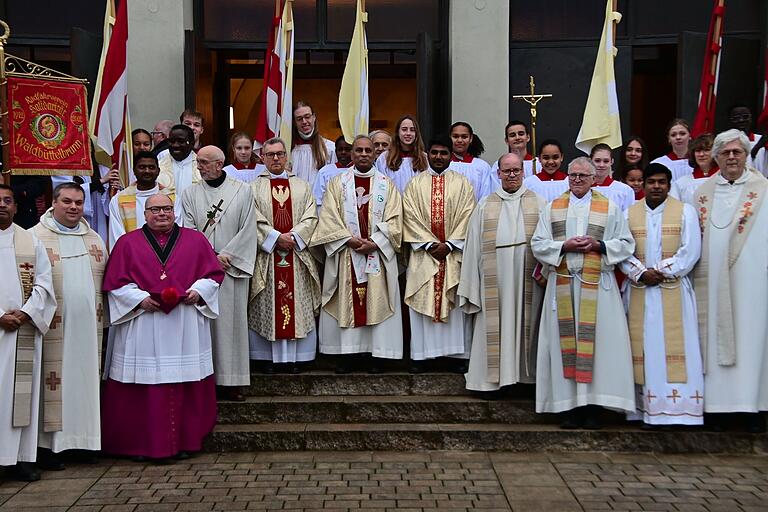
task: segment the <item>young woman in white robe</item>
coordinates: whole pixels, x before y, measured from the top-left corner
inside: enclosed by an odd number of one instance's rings
[[[399,191],[403,193],[410,180],[417,174],[426,170],[428,165],[424,144],[418,124],[414,116],[406,115],[399,119],[396,124],[394,141],[388,150],[384,152],[376,159],[375,164],[376,169],[391,179]]]
[[[635,193],[633,189],[624,183],[617,181],[612,178],[612,167],[614,162],[610,146],[601,143],[594,146],[590,153],[590,157],[596,169],[596,174],[593,189],[608,197],[612,201],[624,212],[635,202]]]
[[[478,157],[484,152],[484,145],[468,123],[460,121],[451,125],[450,134],[452,145],[452,154],[449,169],[465,176],[472,186],[475,194],[475,199],[478,201],[496,189],[495,182],[491,182],[491,170],[489,164]]]
[[[670,152],[653,160],[652,163],[660,163],[671,170],[673,183],[685,175],[691,174],[693,170],[688,161],[688,148],[691,138],[690,131],[690,127],[687,121],[681,118],[674,118],[668,125],[666,132],[666,137],[671,148]]]
[[[261,162],[253,150],[253,140],[246,132],[236,132],[231,137],[229,146],[231,163],[223,168],[227,175],[244,183],[250,183],[265,170],[265,166]]]
[[[689,164],[693,169],[692,174],[681,177],[674,184],[671,194],[687,204],[697,207],[694,200],[695,192],[702,183],[719,172],[719,168],[712,157],[711,151],[714,138],[711,134],[707,133],[697,137],[690,143],[689,158]]]

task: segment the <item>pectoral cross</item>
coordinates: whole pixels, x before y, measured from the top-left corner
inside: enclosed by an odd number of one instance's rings
[[[537,104],[544,98],[551,98],[553,94],[535,94],[535,85],[534,78],[531,74],[529,78],[530,94],[526,95],[513,95],[513,99],[519,99],[524,101],[530,105],[531,125],[532,147],[532,152],[533,158],[532,164],[534,175],[536,172],[536,150],[537,146],[536,141]]]
[[[217,204],[212,206],[210,210],[207,212],[207,216],[208,220],[204,227],[202,231],[203,233],[216,222],[216,214],[222,212],[223,210],[221,207],[223,203],[223,198]]]

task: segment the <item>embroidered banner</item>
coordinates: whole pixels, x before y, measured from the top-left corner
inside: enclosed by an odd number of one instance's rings
[[[9,136],[10,148],[9,167],[14,175],[91,175],[93,166],[87,124],[86,90],[84,84],[15,77],[7,77],[8,104],[10,108]]]

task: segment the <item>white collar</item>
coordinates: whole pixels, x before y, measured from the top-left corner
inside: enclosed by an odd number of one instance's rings
[[[580,198],[576,197],[571,191],[570,196],[569,204],[574,205],[578,205],[590,202],[592,197],[592,192],[590,189],[585,195]]]
[[[359,170],[355,167],[352,167],[352,171],[355,176],[362,177],[373,177],[376,171],[375,167],[371,167],[368,172],[363,172]]]

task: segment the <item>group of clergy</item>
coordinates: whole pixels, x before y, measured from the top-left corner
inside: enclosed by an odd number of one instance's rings
[[[567,190],[549,202],[524,185],[524,161],[515,153],[504,154],[495,165],[499,188],[480,194],[469,178],[451,168],[453,144],[449,137],[436,137],[425,147],[429,167],[405,180],[394,171],[377,169],[374,142],[364,134],[354,138],[346,161],[327,178],[319,209],[311,185],[292,171],[285,142],[275,137],[261,147],[263,170],[248,184],[224,171],[225,153],[211,145],[193,152],[195,137],[190,126],[172,126],[166,154],[141,151],[134,155],[135,183],[111,198],[109,250],[83,218],[84,190],[76,183],[63,183],[55,188],[53,204],[37,226],[27,231],[12,223],[17,204],[10,187],[0,186],[0,271],[6,284],[0,293],[0,465],[11,466],[17,479],[39,479],[35,459],[46,469],[63,469],[61,451],[102,449],[108,453],[151,459],[185,458],[198,449],[216,421],[216,399],[242,400],[241,387],[250,384],[249,359],[292,364],[314,359],[316,352],[339,355],[341,373],[361,365],[344,359],[354,354],[370,355],[367,369],[380,372],[379,360],[404,358],[404,306],[410,328],[410,359],[417,362],[441,357],[468,360],[467,389],[490,392],[519,382],[536,384],[536,412],[566,414],[563,428],[600,428],[601,407],[622,412],[649,425],[702,424],[704,413],[743,413],[749,431],[765,431],[761,411],[768,410],[768,273],[768,208],[762,210],[768,180],[746,165],[749,142],[741,131],[731,129],[716,136],[712,152],[721,170],[695,190],[697,210],[669,196],[673,173],[657,162],[644,169],[645,197],[625,211],[595,188],[596,166],[588,157],[575,158],[567,167]],[[109,322],[101,398],[99,380],[101,327]],[[617,283],[617,269],[627,275],[623,291]],[[723,429],[723,417],[713,416],[713,428]]]

